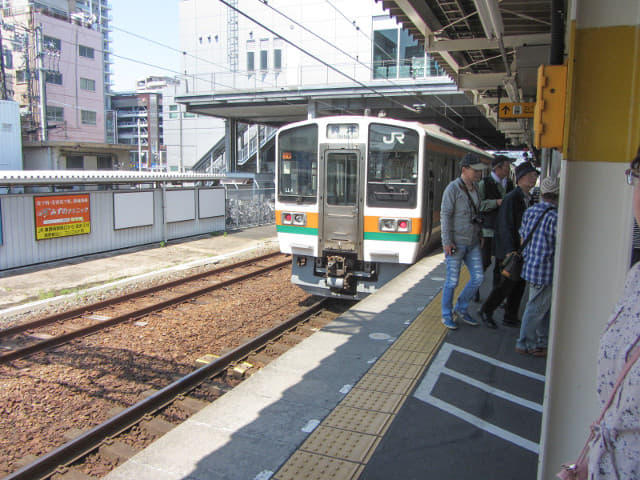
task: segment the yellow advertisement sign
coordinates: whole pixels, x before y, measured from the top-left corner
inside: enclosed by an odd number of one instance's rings
[[[499,113],[499,118],[533,118],[535,109],[535,102],[522,102],[518,103],[500,103],[498,111]]]
[[[36,240],[46,239],[83,234],[91,233],[90,208],[89,194],[79,194],[77,195],[62,195],[54,196],[34,197],[34,206],[36,230]]]

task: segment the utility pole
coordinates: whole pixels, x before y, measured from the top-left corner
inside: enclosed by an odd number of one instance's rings
[[[46,94],[46,74],[44,66],[43,39],[42,27],[38,25],[35,29],[36,35],[36,48],[37,68],[39,75],[40,97],[41,133],[41,141],[45,143],[48,139],[47,118],[47,109],[46,105],[47,101]]]
[[[2,100],[8,100],[7,85],[5,69],[4,58],[4,52],[2,40],[2,30],[1,26],[2,24],[0,21],[0,80],[2,83]]]
[[[142,165],[141,148],[141,131],[140,118],[138,118],[137,121],[137,130],[138,150],[138,169],[141,173],[142,169]]]

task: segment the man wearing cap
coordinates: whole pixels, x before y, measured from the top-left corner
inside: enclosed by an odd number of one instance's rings
[[[480,179],[485,166],[476,155],[469,153],[460,162],[461,172],[460,177],[449,183],[443,193],[441,208],[441,233],[447,272],[442,294],[442,322],[447,328],[454,330],[458,328],[456,320],[460,320],[475,327],[480,323],[468,314],[468,304],[483,281],[483,273],[480,243],[480,228],[482,220],[479,209],[480,200],[476,184]],[[455,308],[453,308],[453,295],[458,283],[463,261],[469,270],[470,279],[458,297]]]
[[[520,245],[520,239],[519,230],[524,213],[530,202],[529,192],[536,182],[538,175],[537,171],[530,162],[524,162],[516,167],[516,188],[506,195],[498,212],[495,234],[495,261],[499,263],[516,251]],[[525,281],[521,279],[514,280],[501,276],[499,283],[495,286],[482,306],[480,312],[484,325],[490,328],[498,328],[492,316],[495,310],[505,298],[507,299],[503,321],[503,325],[516,327],[520,325],[518,317],[519,308],[525,286]]]
[[[559,194],[559,182],[557,178],[545,177],[540,185],[541,201],[530,208],[525,212],[519,232],[521,237],[525,238],[533,231],[531,239],[524,249],[523,253],[524,263],[521,275],[529,285],[529,296],[523,316],[519,337],[516,343],[516,352],[544,357],[547,351],[548,334],[552,292],[553,271],[558,217],[557,207]]]
[[[515,188],[509,176],[511,161],[508,156],[498,155],[492,161],[492,171],[478,183],[478,190],[481,201],[480,208],[484,220],[482,226],[482,240],[481,244],[483,261],[483,268],[485,272],[491,263],[492,256],[494,255],[494,232],[499,209],[506,194]],[[500,266],[499,262],[495,262],[493,274],[493,288],[497,285],[500,275]],[[479,299],[476,293],[476,301],[480,300]]]

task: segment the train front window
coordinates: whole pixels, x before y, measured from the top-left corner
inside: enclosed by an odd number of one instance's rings
[[[328,153],[327,158],[327,204],[332,205],[351,206],[356,204],[357,190],[358,181],[357,178],[357,155],[353,153]]]
[[[367,205],[372,206],[415,208],[417,200],[418,154],[418,135],[416,131],[391,125],[371,124],[369,130],[367,193]]]
[[[318,166],[317,156],[318,144],[318,125],[308,125],[285,131],[279,135],[279,149],[278,153],[279,171],[278,181],[279,189],[279,200],[284,202],[315,203],[317,196],[318,174],[317,170]]]

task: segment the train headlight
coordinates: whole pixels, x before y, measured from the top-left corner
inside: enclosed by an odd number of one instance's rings
[[[293,215],[293,224],[299,226],[305,226],[306,224],[306,214],[302,213],[298,213]]]
[[[394,219],[384,218],[380,218],[379,221],[379,230],[383,232],[393,232],[397,231],[397,221]]]
[[[380,218],[379,221],[379,231],[384,232],[399,232],[404,233],[411,232],[411,219],[402,219]]]
[[[299,213],[283,212],[281,217],[283,225],[306,226],[306,213]]]

